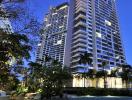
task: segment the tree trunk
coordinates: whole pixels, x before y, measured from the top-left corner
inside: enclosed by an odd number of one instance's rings
[[[128,86],[129,83],[127,79],[126,82],[126,89],[130,88]]]
[[[104,88],[106,88],[106,79],[104,75]]]
[[[116,77],[115,79],[115,89],[116,87]]]
[[[98,88],[98,83],[99,79],[97,77],[96,79],[96,88]]]
[[[85,87],[85,75],[84,77],[84,89]]]

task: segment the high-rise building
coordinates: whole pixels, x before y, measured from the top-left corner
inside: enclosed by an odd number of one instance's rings
[[[71,69],[72,67],[75,72],[84,72],[85,68],[94,68],[98,70],[102,69],[101,68],[101,65],[104,61],[108,63],[107,69],[111,69],[116,66],[126,63],[126,59],[124,53],[124,49],[122,43],[118,19],[116,9],[116,5],[115,0],[70,0],[70,9],[69,20],[68,37],[69,44],[68,43],[66,49],[68,49],[70,48],[70,51],[66,52],[67,57],[66,58],[66,63],[70,63]],[[86,51],[92,54],[92,56],[93,62],[91,66],[88,65],[78,64],[78,62],[80,58],[80,54]],[[71,45],[69,48],[69,45],[70,43]]]
[[[62,63],[63,65],[64,63],[64,59],[65,45],[67,33],[68,18],[68,14],[69,8],[68,3],[64,3],[55,7],[51,7],[49,11],[45,16],[44,21],[44,27],[43,25],[44,33],[42,35],[40,44],[39,45],[37,55],[37,61],[38,61],[43,64],[43,61],[45,57],[45,55],[49,56],[53,59],[55,59]]]
[[[42,34],[41,44],[39,46],[37,54],[37,59],[41,59],[43,60],[45,55],[48,55],[55,59],[59,60],[61,62],[65,65],[70,67],[76,72],[83,72],[88,68],[100,70],[101,69],[101,65],[104,61],[108,63],[107,69],[111,69],[118,65],[126,63],[126,60],[124,52],[119,25],[116,9],[116,5],[115,0],[70,0],[69,6],[65,3],[56,7],[51,8],[49,12],[45,17],[44,24],[44,30],[45,28],[44,34]],[[87,52],[92,54],[91,58],[92,58],[93,62],[91,66],[78,63],[80,59],[80,54],[85,53],[83,52]]]
[[[9,34],[13,32],[13,31],[10,21],[7,16],[7,14],[5,10],[3,5],[0,5],[0,30],[4,31]]]

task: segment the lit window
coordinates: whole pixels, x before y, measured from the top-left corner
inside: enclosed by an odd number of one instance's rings
[[[60,40],[58,41],[57,42],[58,45],[62,43],[62,40]]]
[[[51,24],[47,24],[46,27],[52,26],[51,25]]]
[[[56,15],[58,13],[54,13],[51,15]]]
[[[107,20],[105,20],[105,24],[108,24],[106,25],[111,26],[111,22]]]
[[[96,36],[100,38],[102,37],[101,33],[96,32]]]
[[[64,9],[69,6],[65,5],[64,7],[63,5],[60,9],[60,10],[63,9]]]
[[[38,46],[41,46],[41,43],[39,43]]]
[[[65,26],[59,26],[59,28],[63,28]]]

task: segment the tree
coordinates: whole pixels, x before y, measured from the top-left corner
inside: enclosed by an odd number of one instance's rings
[[[61,96],[62,94],[64,85],[68,85],[65,83],[68,83],[66,82],[72,78],[72,76],[69,71],[67,67],[62,66],[62,64],[56,60],[53,60],[51,66],[46,68],[46,77],[43,82],[43,88],[46,92],[47,97],[49,97],[53,95],[59,95]],[[52,93],[53,94],[49,94],[50,93],[48,92]]]
[[[28,84],[29,82],[28,88],[29,86],[29,91],[33,91],[34,92],[38,90],[39,89],[40,89],[42,82],[41,84],[41,80],[43,80],[44,75],[45,71],[45,67],[38,63],[33,62],[29,62],[29,70],[30,74],[29,72],[29,77]]]
[[[129,65],[121,65],[122,70],[121,74],[121,78],[122,78],[124,82],[125,80],[126,88],[128,88],[129,80],[131,80],[132,76],[132,67]]]
[[[89,77],[89,79],[94,80],[95,77],[97,72],[95,69],[89,69],[87,73],[86,74],[87,77]]]
[[[113,69],[113,71],[112,69],[110,74],[109,77],[114,77],[115,78],[115,82],[114,81],[115,85],[115,89],[117,84],[116,83],[117,83],[116,80],[116,79],[119,74],[119,68],[117,67]]]
[[[87,76],[90,76],[88,77],[92,79],[95,78],[96,73],[97,73],[95,69],[89,69],[89,72],[88,70]]]
[[[64,86],[68,84],[65,83],[68,83],[66,82],[72,78],[72,74],[71,76],[70,72],[67,67],[64,67],[61,63],[56,60],[52,59],[50,59],[50,63],[47,65],[49,66],[47,66],[32,62],[28,65],[30,65],[30,73],[29,75],[32,82],[33,80],[32,85],[32,87],[38,87],[34,90],[36,91],[38,89],[42,89],[43,91],[43,95],[48,98],[49,98],[54,95],[62,95],[63,89]],[[30,87],[29,89],[31,89]]]
[[[35,37],[35,34],[32,33],[37,33],[36,29],[40,30],[39,29],[40,24],[38,24],[34,18],[30,18],[27,13],[25,15],[26,10],[22,9],[21,8],[22,3],[24,3],[24,0],[1,0],[0,3],[0,17],[4,18],[1,20],[11,20],[12,23],[17,22],[17,24],[13,24],[15,27],[20,26],[17,28],[13,27],[12,28],[10,24],[4,23],[5,27],[7,27],[8,30],[6,30],[1,27],[0,30],[0,77],[10,77],[11,74],[15,74],[15,72],[13,72],[14,67],[15,65],[15,67],[21,63],[21,65],[24,59],[29,60],[30,58],[30,53],[33,49],[36,46],[30,44],[32,44],[29,39],[30,35],[32,38]],[[0,82],[0,84],[4,84],[4,79],[1,79]],[[28,20],[27,22],[23,22],[24,19]],[[22,22],[23,24],[23,25],[21,24]],[[36,40],[35,38],[34,40]],[[33,31],[34,30],[36,31]]]
[[[30,52],[31,48],[30,45],[26,44],[28,43],[28,38],[24,35],[22,35],[13,33],[11,34],[5,34],[1,37],[0,35],[0,76],[7,75],[6,78],[9,74],[10,76],[10,74],[15,63],[21,62],[24,58],[27,59],[31,58],[30,57],[29,50]],[[3,82],[1,79],[1,83]]]
[[[101,70],[102,71],[97,71],[96,76],[97,80],[96,81],[96,87],[98,87],[98,82],[99,78],[101,78],[107,75],[107,71]],[[105,83],[104,82],[104,84],[105,84]]]
[[[105,71],[105,68],[108,64],[108,62],[104,61],[102,63],[103,70],[104,80],[104,88],[107,88],[107,80],[106,82],[107,75],[107,71]]]
[[[93,55],[90,53],[84,52],[84,54],[80,54],[80,57],[79,64],[82,64],[87,65],[87,64],[91,65],[92,63],[92,58],[89,58]],[[86,69],[85,67],[83,74],[82,72],[82,76],[84,79],[84,88],[85,86],[86,71],[88,70],[88,68]]]

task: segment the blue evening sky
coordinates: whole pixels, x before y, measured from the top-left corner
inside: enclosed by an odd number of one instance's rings
[[[132,66],[132,46],[131,48],[132,44],[132,0],[116,0],[117,4],[117,8],[119,19],[121,30],[123,42],[125,50],[125,52],[128,64],[131,64]],[[41,22],[43,21],[44,15],[48,10],[49,7],[51,6],[55,6],[62,3],[66,1],[69,1],[67,0],[30,0],[30,4],[29,2],[28,4],[30,7],[34,12],[34,13]]]

